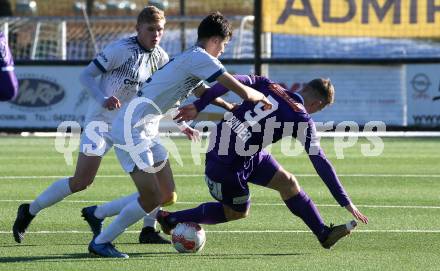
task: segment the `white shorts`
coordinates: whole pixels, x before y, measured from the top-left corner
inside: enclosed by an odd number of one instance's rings
[[[97,132],[89,137],[84,131],[81,135],[80,144],[80,152],[88,156],[98,156],[102,157],[111,149],[113,145],[113,141],[109,132]]]
[[[135,150],[129,151],[115,146],[114,150],[119,161],[121,165],[125,172],[130,173],[134,171],[135,167],[146,172],[155,173],[161,169],[165,164],[165,162],[160,164],[157,168],[152,168],[154,164],[164,161],[168,160],[168,153],[166,149],[160,142],[159,138],[155,138],[154,140],[145,140],[145,142],[137,142],[140,143],[144,143],[144,146]]]

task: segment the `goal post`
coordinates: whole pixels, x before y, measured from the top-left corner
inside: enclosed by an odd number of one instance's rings
[[[9,44],[16,60],[62,60],[77,61],[93,59],[97,53],[108,44],[121,38],[136,35],[135,18],[131,17],[88,17],[86,13],[84,17],[31,17],[27,18],[17,17],[7,20],[0,19],[0,29],[9,33]],[[196,42],[198,25],[203,18],[202,16],[168,16],[164,34],[160,44],[170,56],[174,56],[182,52],[182,48],[188,48]],[[229,19],[233,23],[234,32],[233,37],[221,58],[229,59],[252,59],[254,55],[253,16],[234,16]],[[185,28],[180,28],[183,23]],[[184,33],[185,39],[181,38]]]

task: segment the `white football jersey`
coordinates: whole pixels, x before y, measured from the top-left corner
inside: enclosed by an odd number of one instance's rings
[[[147,126],[143,128],[148,130],[148,126],[152,127],[156,126],[158,117],[173,108],[175,104],[184,100],[198,87],[205,81],[212,83],[221,75],[225,72],[225,68],[218,59],[213,57],[202,48],[197,46],[194,46],[171,60],[151,76],[142,87],[139,91],[138,95],[142,98],[147,98],[149,102],[143,102],[135,107],[134,111],[126,106],[119,112],[113,123],[113,134],[115,141],[123,142],[124,117],[127,110],[131,115],[131,128],[137,124],[140,124],[142,119]],[[142,129],[137,129],[138,131],[133,131],[133,136],[138,137]],[[131,103],[132,105],[136,103],[136,98]],[[152,126],[152,122],[156,124]]]
[[[141,88],[142,96],[152,100],[164,113],[171,108],[178,102],[185,100],[192,92],[196,88],[202,84],[204,80],[210,83],[215,81],[217,77],[224,73],[225,69],[219,60],[210,55],[202,47],[194,46],[171,60],[155,74],[148,79],[145,85]]]
[[[106,97],[114,96],[119,99],[122,105],[129,103],[150,76],[157,70],[168,62],[169,58],[167,54],[159,45],[153,49],[149,50],[143,48],[139,43],[136,37],[130,37],[121,39],[111,43],[107,46],[96,57],[93,62],[103,73],[101,76],[99,84],[101,90]],[[104,121],[111,124],[118,110],[108,110],[103,107],[93,99],[90,103],[86,119],[86,123],[96,120],[100,121]]]

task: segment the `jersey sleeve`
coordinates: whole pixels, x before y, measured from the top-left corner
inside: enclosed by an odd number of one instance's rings
[[[14,64],[12,55],[7,44],[6,39],[1,31],[0,34],[0,92],[0,101],[5,101],[10,100],[16,97],[18,90],[18,81],[15,74],[14,69]]]
[[[214,99],[223,95],[230,90],[218,83],[213,86],[205,91],[202,96],[193,103],[197,109],[198,112],[200,112],[206,108]],[[241,83],[245,85],[250,86],[254,83],[253,78],[252,76],[246,75],[234,75],[234,78],[238,80]]]
[[[108,97],[104,96],[104,95],[95,79],[97,77],[101,75],[102,73],[103,72],[92,63],[90,63],[81,73],[79,77],[81,84],[88,90],[90,95],[99,103],[97,104],[103,105],[105,101]]]
[[[324,152],[320,146],[318,137],[316,133],[315,125],[312,119],[309,119],[305,124],[303,121],[303,130],[305,127],[305,130],[301,131],[301,124],[298,129],[298,135],[305,134],[305,139],[298,138],[300,142],[304,142],[305,149],[308,154],[311,161],[317,173],[323,181],[330,191],[333,196],[342,208],[350,203],[350,199],[338,177],[334,168],[331,163],[326,157]]]
[[[226,71],[226,70],[219,60],[205,53],[198,52],[200,53],[194,55],[189,72],[194,76],[209,83],[216,81],[216,79]]]
[[[105,73],[118,67],[124,63],[126,56],[127,48],[124,48],[117,43],[113,43],[105,47],[104,50],[97,54],[96,58],[92,61],[98,69],[100,69],[102,73]]]

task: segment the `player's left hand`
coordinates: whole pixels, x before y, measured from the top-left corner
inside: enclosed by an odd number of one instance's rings
[[[197,117],[198,113],[197,109],[194,104],[189,104],[187,105],[182,107],[178,109],[178,113],[173,119],[177,121],[179,123],[182,121],[188,121],[193,120]]]
[[[263,103],[263,109],[264,111],[269,110],[271,110],[273,105],[272,104],[267,98],[267,97],[264,96],[262,100],[259,101]]]
[[[358,220],[359,220],[365,224],[368,224],[368,217],[361,213],[353,203],[351,203],[344,207]]]
[[[186,127],[183,131],[182,129],[182,133],[186,135],[188,139],[193,141],[194,142],[200,142],[200,132],[197,130],[190,127]]]

